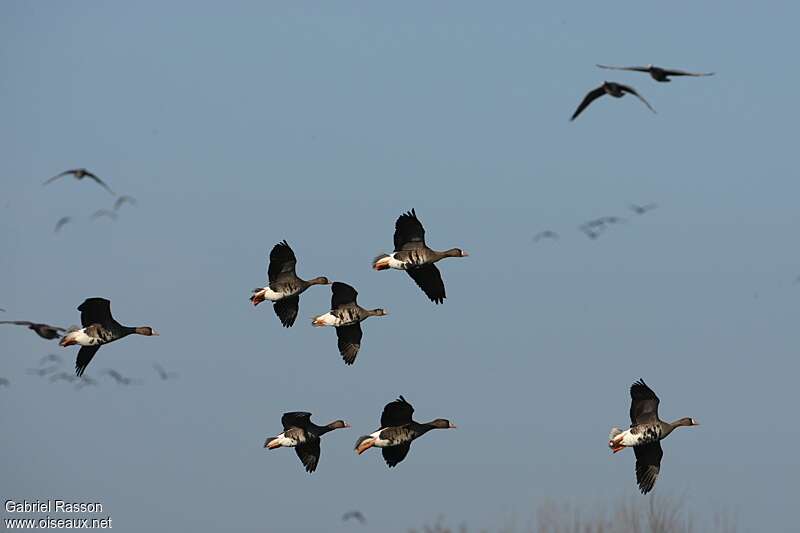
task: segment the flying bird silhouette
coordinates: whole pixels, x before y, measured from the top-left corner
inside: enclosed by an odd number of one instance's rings
[[[617,98],[622,98],[626,93],[634,95],[639,99],[654,113],[657,113],[649,103],[631,87],[614,82],[605,81],[602,85],[590,91],[584,98],[570,119],[570,121],[574,121],[593,101],[604,95],[608,95]]]
[[[127,203],[133,206],[137,206],[138,202],[135,198],[129,195],[123,195],[118,198],[115,202],[113,207],[114,211],[120,210],[121,206]]]
[[[659,206],[655,203],[651,203],[643,205],[631,204],[630,203],[629,207],[631,211],[638,215],[642,215],[648,212],[657,208]]]
[[[55,233],[59,232],[63,226],[72,221],[72,217],[66,216],[59,219],[56,224],[54,230]]]
[[[68,175],[74,176],[78,181],[88,177],[96,182],[107,190],[111,195],[116,195],[106,183],[93,173],[84,168],[78,168],[65,171],[45,181],[42,185],[47,185],[58,179]]]
[[[36,323],[28,321],[23,321],[0,321],[0,324],[7,324],[24,326],[33,331],[42,338],[48,340],[52,340],[61,337],[60,332],[67,331],[63,328],[42,323]]]
[[[546,230],[540,232],[535,235],[532,240],[534,243],[546,239],[550,239],[555,240],[559,239],[559,235],[555,232],[550,230]]]
[[[697,73],[680,70],[662,68],[649,64],[645,66],[634,66],[628,67],[612,66],[597,64],[596,66],[603,69],[615,70],[632,71],[647,73],[655,80],[659,82],[670,82],[669,76],[685,76],[694,77],[713,76],[714,72]]]
[[[0,386],[4,386],[6,387],[10,386],[10,382],[8,379],[0,377]]]
[[[175,372],[167,372],[159,363],[154,363],[153,366],[156,371],[162,380],[167,380],[173,378],[177,378],[178,374]]]
[[[118,384],[125,385],[129,385],[134,384],[135,380],[125,377],[115,370],[111,369],[104,369],[103,374],[108,376],[115,380]]]
[[[364,515],[360,511],[356,510],[345,512],[342,517],[342,521],[347,521],[351,519],[355,519],[363,525],[367,524]]]

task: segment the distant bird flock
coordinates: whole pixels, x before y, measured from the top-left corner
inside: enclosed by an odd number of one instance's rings
[[[389,314],[383,307],[365,308],[358,303],[359,294],[353,285],[321,276],[306,280],[297,275],[297,257],[287,241],[283,240],[274,245],[269,255],[266,285],[253,290],[249,298],[253,306],[269,301],[282,327],[293,327],[298,317],[301,293],[316,285],[331,285],[331,309],[315,316],[310,325],[335,327],[338,352],[346,365],[353,366],[361,350],[363,338],[362,322],[371,317],[384,317]],[[57,382],[62,381],[74,384],[76,389],[100,384],[85,373],[100,348],[131,335],[158,336],[151,326],[123,326],[111,314],[111,301],[100,297],[90,297],[79,305],[81,327],[67,328],[22,320],[0,320],[0,324],[25,326],[47,341],[58,339],[61,347],[79,346],[73,373],[62,370],[62,357],[51,353],[39,360],[39,367],[27,369],[29,374]],[[639,488],[644,495],[653,489],[660,470],[663,453],[660,442],[679,427],[699,425],[694,418],[682,418],[670,423],[661,420],[658,413],[659,399],[643,380],[631,385],[630,429],[611,429],[608,444],[613,454],[631,446],[636,457],[635,476]],[[437,252],[426,244],[426,232],[415,210],[411,209],[396,219],[392,252],[379,255],[371,262],[374,271],[403,270],[433,304],[443,304],[447,296],[442,274],[436,264],[446,258],[463,258],[469,255],[459,247]],[[423,424],[413,420],[413,406],[402,396],[384,405],[378,429],[357,439],[354,450],[360,455],[374,447],[379,449],[388,468],[395,467],[407,458],[412,442],[432,430],[456,428],[448,419],[437,418]],[[309,411],[286,412],[281,416],[282,431],[263,442],[266,449],[293,448],[307,473],[315,472],[320,461],[322,437],[332,431],[351,427],[344,420],[336,420],[324,425],[313,423]],[[627,94],[634,96],[655,113],[650,103],[631,86],[611,81],[605,81],[585,95],[569,120],[574,120],[602,95],[620,99]],[[648,73],[657,82],[670,82],[670,77],[683,76],[694,77],[709,76],[714,73],[696,73],[657,67],[652,65],[627,67],[596,65],[603,69]],[[626,222],[619,216],[605,216],[584,222],[578,227],[589,239],[596,239],[611,226]],[[65,177],[92,181],[114,196],[118,196],[105,181],[84,167],[60,172],[43,183],[49,185]],[[122,205],[138,205],[134,196],[122,195],[110,207],[97,209],[90,218],[116,220]],[[119,386],[136,385],[140,380],[107,368],[100,373]],[[533,242],[560,240],[560,234],[550,228],[534,234]],[[657,208],[656,204],[629,204],[630,211],[637,217]],[[160,380],[165,381],[178,377],[155,362],[152,366]],[[360,511],[348,511],[341,519],[367,522]],[[75,218],[64,215],[55,224],[54,231],[58,233]],[[368,294],[362,299],[372,305],[381,303],[381,295]],[[10,387],[10,380],[0,377],[0,387]],[[365,343],[364,352],[374,351]]]

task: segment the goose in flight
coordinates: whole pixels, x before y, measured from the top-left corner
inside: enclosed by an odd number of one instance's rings
[[[355,519],[356,520],[363,525],[367,524],[366,523],[366,519],[364,515],[360,511],[356,510],[352,510],[343,514],[342,519],[345,522],[351,519]]]
[[[60,346],[64,347],[77,344],[81,346],[76,359],[76,373],[78,377],[82,376],[86,368],[96,353],[102,345],[110,343],[132,334],[147,336],[158,336],[157,332],[149,326],[135,327],[123,326],[114,319],[111,313],[109,300],[101,298],[88,298],[77,308],[81,313],[81,323],[83,328],[68,332],[60,341]]]
[[[696,73],[673,69],[666,69],[649,64],[645,66],[635,66],[627,67],[613,66],[597,64],[597,67],[604,69],[613,70],[633,71],[647,73],[655,80],[659,82],[670,82],[669,76],[678,76],[701,77],[714,75],[714,72]]]
[[[43,185],[47,185],[58,179],[71,174],[75,179],[80,180],[88,177],[106,189],[111,195],[116,195],[104,181],[94,174],[85,168],[67,170],[50,178],[43,183]]]
[[[55,233],[59,232],[63,226],[72,221],[72,217],[66,216],[59,219],[56,224],[54,230]]]
[[[337,420],[323,426],[319,426],[310,421],[311,412],[289,412],[283,414],[281,420],[283,427],[283,432],[276,436],[266,439],[264,447],[268,449],[276,449],[280,447],[294,447],[297,455],[309,474],[316,470],[320,456],[320,438],[325,434],[333,430],[343,428],[347,428],[351,426],[342,420]]]
[[[536,234],[532,239],[534,243],[546,239],[556,240],[559,239],[559,234],[551,230],[545,230]]]
[[[305,290],[314,285],[326,285],[331,284],[326,277],[317,277],[307,281],[298,277],[295,270],[297,260],[293,251],[285,240],[284,240],[274,246],[270,252],[268,270],[268,283],[265,287],[254,289],[250,298],[251,303],[255,306],[266,300],[273,302],[273,309],[284,327],[291,327],[295,322],[299,309],[299,297]]]
[[[633,447],[637,463],[635,468],[637,483],[642,494],[646,494],[652,490],[660,471],[660,466],[663,453],[660,442],[678,427],[700,425],[694,418],[682,418],[670,423],[662,421],[658,414],[659,399],[653,391],[640,379],[630,387],[631,404],[630,409],[631,427],[624,431],[616,427],[612,428],[609,437],[609,446],[614,454],[627,447]]]
[[[642,215],[648,212],[657,208],[658,204],[654,203],[650,203],[644,205],[630,204],[629,208],[637,215]]]
[[[118,220],[118,215],[113,211],[106,209],[99,209],[92,214],[91,217],[92,220],[95,220],[101,217],[106,217],[114,221]]]
[[[593,101],[604,95],[609,95],[615,98],[621,98],[627,93],[635,96],[639,99],[654,113],[656,112],[648,102],[631,87],[618,83],[605,81],[602,85],[590,91],[584,98],[572,116],[570,121],[574,121]]]
[[[394,252],[390,254],[382,254],[373,259],[373,269],[379,271],[389,269],[405,270],[431,301],[440,305],[446,297],[444,284],[439,271],[434,263],[448,257],[467,257],[468,253],[458,248],[453,248],[443,251],[437,251],[428,247],[425,242],[425,230],[417,216],[414,209],[399,216],[396,222],[394,236]]]
[[[0,321],[0,324],[7,324],[24,326],[33,331],[42,338],[48,340],[52,340],[61,337],[61,332],[67,331],[63,328],[42,323],[36,323],[28,321],[16,320],[18,321]]]
[[[331,308],[329,312],[314,318],[311,324],[317,327],[332,326],[336,328],[339,351],[344,360],[345,364],[349,365],[353,364],[360,348],[362,336],[361,322],[372,316],[385,316],[389,313],[380,308],[370,310],[362,307],[357,303],[357,291],[350,285],[340,282],[333,282],[332,287]]]
[[[418,423],[412,419],[414,409],[401,395],[398,399],[387,404],[384,408],[380,422],[381,429],[359,438],[356,443],[355,450],[359,455],[374,446],[381,448],[383,457],[387,465],[391,468],[403,461],[410,450],[410,446],[413,441],[433,429],[446,429],[457,427],[446,419],[436,419],[427,423]]]
[[[162,380],[167,380],[178,377],[178,374],[175,372],[167,372],[159,363],[154,363],[153,366],[157,373]]]
[[[138,202],[135,198],[129,195],[123,195],[118,198],[115,202],[113,206],[114,211],[120,210],[121,206],[127,203],[133,206],[137,206]]]

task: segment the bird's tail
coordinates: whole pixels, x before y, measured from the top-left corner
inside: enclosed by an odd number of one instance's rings
[[[269,437],[271,438],[267,438],[264,444],[264,448],[270,449],[274,449],[279,447],[279,444],[276,443],[277,439],[278,441],[278,437]]]
[[[390,268],[389,263],[390,258],[388,254],[382,254],[375,257],[372,265],[373,269],[378,271],[385,270]]]
[[[616,427],[612,427],[610,431],[609,437],[609,441],[613,441],[615,437],[619,435],[623,432],[620,428]]]

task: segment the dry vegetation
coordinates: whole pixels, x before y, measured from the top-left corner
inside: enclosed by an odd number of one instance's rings
[[[652,497],[645,500],[625,500],[610,511],[591,513],[589,517],[583,512],[574,508],[552,504],[541,506],[529,524],[521,527],[516,525],[502,527],[496,530],[475,530],[475,533],[667,533],[733,533],[737,531],[736,520],[724,513],[716,513],[711,517],[705,516],[696,520],[694,513],[684,508],[683,501]],[[409,533],[471,533],[466,525],[454,527],[447,526],[443,518],[439,518],[434,524],[409,530]]]

